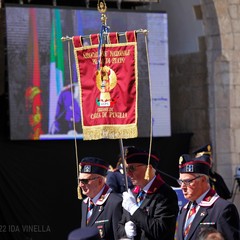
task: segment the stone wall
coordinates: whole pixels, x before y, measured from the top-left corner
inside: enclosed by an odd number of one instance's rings
[[[239,15],[240,4],[240,0],[201,0],[202,4],[203,20],[205,29],[208,76],[209,108],[210,134],[214,147],[214,157],[216,160],[216,169],[223,177],[230,189],[235,182],[236,167],[240,165],[240,139],[239,134],[240,130],[240,104],[239,100],[240,68],[240,13]],[[239,187],[236,191],[236,196],[234,202],[240,211],[240,204]]]
[[[185,55],[171,56],[170,59],[170,82],[171,106],[172,132],[177,133],[189,132],[193,133],[190,151],[209,142],[209,125],[208,102],[207,70],[205,54],[204,51]]]

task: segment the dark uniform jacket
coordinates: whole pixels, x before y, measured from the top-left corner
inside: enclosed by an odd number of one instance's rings
[[[176,220],[178,212],[178,203],[177,196],[174,190],[169,186],[161,179],[160,175],[157,175],[154,181],[148,191],[145,198],[142,203],[140,207],[136,210],[132,216],[124,209],[123,216],[119,224],[118,231],[119,239],[126,237],[125,228],[125,223],[130,220],[134,222],[136,226],[137,230],[137,236],[134,237],[134,240],[170,240],[174,239],[175,228],[176,224]],[[133,192],[136,196],[138,192],[134,188]]]
[[[214,227],[224,235],[226,240],[239,240],[240,238],[239,231],[240,229],[238,212],[234,204],[230,202],[219,197],[219,196],[212,188],[210,190],[199,204],[200,207],[193,221],[189,232],[186,240],[195,240],[199,233],[203,228],[210,227]],[[184,238],[183,236],[185,220],[188,211],[188,207],[192,204],[189,201],[180,211],[178,221],[177,236],[177,240],[183,240]]]
[[[100,232],[101,239],[110,240],[117,240],[117,227],[118,223],[121,218],[122,214],[122,197],[120,194],[114,193],[112,191],[106,184],[102,194],[98,200],[95,207],[93,208],[93,212],[90,220],[88,224],[86,222],[87,218],[88,198],[84,199],[82,202],[82,214],[81,227],[92,226],[96,226],[99,230],[99,234]]]

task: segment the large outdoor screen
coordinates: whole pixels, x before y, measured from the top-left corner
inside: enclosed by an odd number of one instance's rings
[[[71,41],[62,42],[61,37],[86,36],[100,32],[101,26],[101,15],[96,9],[58,8],[44,6],[38,7],[31,5],[23,6],[5,5],[6,14],[7,60],[8,71],[7,69],[9,98],[10,140],[37,140],[82,138],[81,110],[79,103],[79,89]],[[106,13],[110,32],[121,32],[144,29],[148,31],[148,35],[137,33],[138,47],[138,110],[138,137],[159,137],[171,135],[170,107],[168,49],[168,27],[167,14],[163,12],[144,12],[108,9]]]

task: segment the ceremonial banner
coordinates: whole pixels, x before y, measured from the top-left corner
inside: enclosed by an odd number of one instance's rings
[[[125,32],[126,42],[120,44],[118,33],[107,33],[109,44],[99,44],[100,38],[99,34],[94,34],[90,35],[90,45],[84,47],[82,35],[73,37],[73,46],[80,90],[80,101],[82,116],[83,140],[90,140],[106,138],[112,139],[129,138],[137,137],[137,95],[138,79],[137,56],[137,44],[135,31]]]

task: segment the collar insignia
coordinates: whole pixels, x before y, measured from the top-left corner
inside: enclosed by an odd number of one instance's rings
[[[206,197],[205,201],[209,202],[212,198],[212,196],[207,196],[209,197]]]
[[[199,204],[200,206],[204,207],[208,207],[214,204],[215,200],[216,202],[217,200],[219,197],[219,195],[214,191],[216,190],[210,189],[209,191],[203,199]]]
[[[106,195],[101,195],[99,199],[100,202],[103,201]]]
[[[101,196],[99,198],[96,203],[96,205],[102,205],[108,198],[111,191],[111,187],[110,189],[106,184],[105,186]]]

